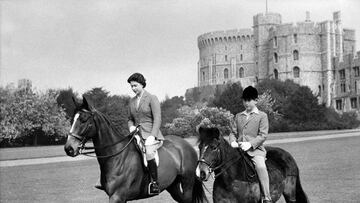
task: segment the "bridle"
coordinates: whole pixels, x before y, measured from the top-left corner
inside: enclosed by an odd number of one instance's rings
[[[79,147],[80,149],[84,147],[86,142],[88,141],[90,137],[87,136],[89,130],[92,128],[93,124],[92,124],[94,121],[94,113],[90,111],[82,110],[80,111],[84,113],[90,114],[90,116],[84,121],[89,123],[87,124],[86,128],[80,133],[80,135],[70,133],[68,136],[73,137],[81,142]],[[93,122],[88,122],[91,118]]]
[[[86,127],[80,134],[80,135],[73,134],[69,134],[67,135],[73,137],[76,139],[80,141],[79,150],[79,154],[91,157],[100,158],[108,158],[119,154],[123,152],[135,138],[135,134],[138,133],[140,125],[137,125],[134,131],[131,132],[126,136],[122,139],[114,143],[108,145],[95,147],[89,147],[85,146],[87,142],[91,137],[87,136],[89,130],[93,127],[92,123],[94,123],[97,128],[96,123],[94,120],[94,113],[90,111],[82,110],[81,112],[90,114],[90,116],[84,121],[88,123]],[[129,137],[130,137],[129,141],[127,143],[120,151],[110,155],[99,156],[97,155],[88,155],[95,153],[95,149],[102,149],[114,146],[122,142]],[[90,118],[94,122],[88,122]],[[83,150],[94,150],[92,151],[85,151]]]
[[[198,163],[202,163],[206,165],[208,168],[209,172],[212,176],[214,179],[221,175],[222,174],[230,167],[242,157],[238,155],[229,159],[224,162],[225,161],[221,161],[220,164],[217,164],[217,161],[214,161],[210,162],[204,159],[206,158],[203,157],[204,153],[200,156],[200,160],[199,158]],[[220,143],[214,147],[217,152],[217,159],[221,159],[221,150],[219,149]],[[214,172],[218,170],[220,170],[221,171],[215,174]]]

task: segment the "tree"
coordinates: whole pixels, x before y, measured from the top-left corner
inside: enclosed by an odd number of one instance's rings
[[[171,98],[167,98],[162,102],[161,103],[161,108],[162,122],[163,126],[167,123],[173,122],[171,121],[178,116],[178,114],[177,109],[178,109],[185,104],[184,97],[182,96],[175,96]]]
[[[83,94],[83,96],[84,96],[91,101],[91,105],[96,108],[96,109],[101,110],[101,108],[103,108],[106,101],[105,101],[108,97],[109,96],[109,92],[105,90],[101,87],[95,87],[88,91]]]
[[[294,92],[301,86],[297,84],[290,80],[282,81],[274,79],[265,79],[256,85],[257,91],[258,89],[259,94],[261,94],[267,91],[270,91],[271,95],[272,98],[276,101],[273,107],[275,111],[277,111],[281,114],[285,116],[286,112],[284,108],[288,103],[288,99],[291,95]]]
[[[228,110],[233,114],[235,114],[245,110],[245,109],[242,102],[242,98],[241,98],[243,90],[240,84],[238,83],[232,83],[230,86],[229,84],[221,94],[219,90],[215,91],[214,99],[212,102],[213,105],[219,108],[223,108]]]
[[[185,100],[187,105],[192,105],[198,102],[199,102],[201,93],[199,89],[199,87],[195,87],[186,92],[185,96]]]
[[[9,96],[5,99],[1,97],[2,101],[0,107],[0,135],[1,139],[10,142],[27,137],[34,136],[33,143],[36,146],[38,135],[43,135],[47,137],[51,137],[54,139],[61,139],[65,137],[68,131],[70,126],[66,119],[66,114],[62,108],[57,105],[56,98],[59,92],[54,90],[49,90],[44,93],[39,92],[34,94],[32,91],[24,91],[20,89],[16,89],[14,92],[2,91],[1,94]]]
[[[286,105],[284,105],[284,111],[287,113],[283,116],[294,123],[317,122],[324,122],[325,118],[324,114],[325,110],[324,106],[318,104],[318,100],[312,93],[310,89],[306,86],[300,86],[297,90],[293,92],[287,100]]]
[[[104,100],[104,104],[101,108],[101,112],[102,112],[109,117],[110,121],[112,122],[122,135],[126,135],[129,132],[127,123],[129,114],[128,109],[129,102],[131,97],[122,95],[123,96],[113,95],[115,96],[111,96]]]
[[[174,119],[171,123],[167,123],[165,126],[165,131],[167,134],[171,134],[183,137],[196,136],[197,134],[197,130],[199,126],[208,127],[217,127],[220,131],[222,135],[227,135],[231,132],[232,128],[233,116],[230,112],[224,109],[215,107],[208,107],[204,104],[197,103],[197,105],[189,106],[185,106],[181,107],[178,111],[178,117]]]

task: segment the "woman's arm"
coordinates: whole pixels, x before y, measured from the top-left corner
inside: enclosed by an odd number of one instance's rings
[[[152,94],[150,104],[153,117],[153,126],[151,131],[151,135],[155,137],[157,137],[158,136],[161,124],[161,112],[160,103],[157,97],[153,95]]]

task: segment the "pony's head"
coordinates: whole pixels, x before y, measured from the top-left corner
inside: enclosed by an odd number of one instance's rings
[[[78,155],[80,149],[89,139],[93,138],[96,134],[96,129],[95,125],[94,116],[95,109],[89,105],[85,97],[83,97],[83,101],[80,105],[73,97],[73,101],[76,107],[74,113],[72,120],[72,126],[68,135],[67,140],[65,144],[64,149],[67,155],[74,157]]]
[[[199,130],[200,137],[199,138],[199,158],[197,167],[196,172],[197,177],[201,179],[203,181],[207,181],[210,175],[216,168],[221,162],[221,152],[220,148],[222,143],[224,141],[220,135],[220,133],[219,129],[214,127],[212,128],[208,128],[200,127]]]

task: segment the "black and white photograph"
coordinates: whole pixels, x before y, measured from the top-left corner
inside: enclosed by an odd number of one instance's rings
[[[61,203],[66,202],[157,203],[358,203],[360,199],[360,0],[108,0],[0,0],[0,203]]]

